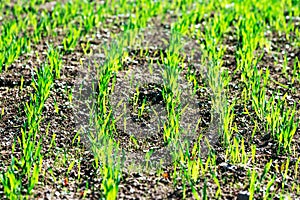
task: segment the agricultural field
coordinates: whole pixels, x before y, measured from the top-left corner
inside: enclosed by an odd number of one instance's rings
[[[300,199],[300,22],[300,0],[295,0],[179,0],[165,1],[143,0],[139,1],[123,0],[99,1],[75,0],[63,1],[41,0],[0,0],[0,199],[236,199],[240,200],[257,199]]]

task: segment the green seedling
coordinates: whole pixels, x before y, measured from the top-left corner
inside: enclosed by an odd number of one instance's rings
[[[204,185],[202,191],[203,198],[201,199],[206,200],[208,199],[207,192],[207,179],[204,180]]]
[[[268,103],[266,99],[266,87],[268,82],[270,70],[269,72],[268,68],[262,78],[261,75],[264,72],[260,71],[259,73],[256,67],[254,67],[254,71],[253,72],[254,74],[251,87],[252,89],[252,94],[251,92],[252,100],[252,104],[256,113],[260,120],[263,120],[264,117],[266,112],[266,108]],[[261,80],[263,78],[263,84],[261,87]]]
[[[72,103],[73,97],[72,90],[67,90],[68,98],[69,102]]]
[[[295,133],[298,126],[299,120],[295,120],[295,107],[286,109],[285,106],[285,95],[276,105],[274,99],[270,106],[268,113],[266,117],[267,122],[266,129],[270,131],[271,132],[271,136],[276,140],[278,147],[277,153],[288,152],[292,151],[291,150],[291,143]]]
[[[137,112],[138,106],[138,104],[140,92],[138,87],[136,87],[136,93],[134,94],[133,101],[133,111],[136,112]]]
[[[82,9],[83,11],[81,15],[83,23],[83,25],[85,32],[89,32],[93,27],[95,27],[98,21],[95,14],[93,10],[94,3],[89,3],[91,4],[82,4]]]
[[[138,113],[138,118],[141,118],[143,115],[145,109],[146,103],[146,98],[144,98],[141,106],[139,106]]]
[[[22,75],[21,78],[20,90],[23,90],[24,78]]]
[[[145,168],[148,169],[149,168],[149,164],[151,164],[150,161],[151,155],[153,154],[153,150],[148,151],[145,155],[145,159],[146,163]]]
[[[86,44],[82,43],[81,42],[81,47],[85,55],[89,54],[88,53],[89,48],[90,50],[90,42],[89,40]]]
[[[48,51],[47,55],[51,69],[53,69],[55,73],[55,77],[56,79],[60,79],[60,73],[62,66],[62,61],[61,56],[58,50],[57,50],[50,46]]]
[[[219,198],[221,194],[221,187],[218,179],[214,173],[212,174],[213,178],[213,179],[216,184],[218,188],[216,192],[216,198]]]
[[[134,144],[135,148],[138,148],[139,146],[137,139],[132,135],[130,137],[130,141]]]
[[[247,172],[250,174],[250,184],[249,191],[250,195],[249,198],[250,200],[254,199],[254,196],[256,191],[257,175],[256,171],[254,170],[250,171]]]
[[[5,107],[1,108],[1,114],[0,119],[2,119],[5,113],[5,108],[3,108]]]
[[[75,160],[73,160],[70,164],[67,170],[66,175],[68,178],[69,174],[73,168],[75,164]]]
[[[55,111],[58,115],[59,112],[59,109],[56,99],[54,99],[54,105]]]
[[[56,136],[55,132],[52,136],[49,147],[49,151],[53,146],[56,147],[56,143],[55,140]]]
[[[71,27],[69,32],[66,38],[64,38],[63,43],[64,51],[69,52],[75,51],[74,50],[76,46],[78,41],[81,34],[81,25],[78,29],[78,27]]]
[[[276,178],[275,174],[267,184],[266,192],[265,192],[264,196],[264,200],[272,198],[274,198],[274,195],[270,194],[271,187],[273,186]]]

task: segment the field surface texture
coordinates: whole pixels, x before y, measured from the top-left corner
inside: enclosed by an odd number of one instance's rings
[[[143,0],[138,1],[124,0],[98,1],[78,0],[0,0],[0,199],[203,199],[234,199],[241,200],[264,199],[300,199],[300,0],[179,0],[165,1]]]

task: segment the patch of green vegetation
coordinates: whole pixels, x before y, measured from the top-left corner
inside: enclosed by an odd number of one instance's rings
[[[0,188],[7,199],[26,199],[34,195],[35,189],[45,171],[55,178],[52,169],[43,169],[43,161],[51,154],[44,154],[43,148],[53,149],[56,145],[56,135],[43,134],[41,127],[45,114],[49,109],[44,106],[53,93],[54,83],[65,78],[68,63],[64,63],[65,56],[72,56],[81,51],[88,58],[91,54],[97,30],[106,26],[112,41],[98,51],[105,57],[104,63],[96,63],[96,73],[97,91],[90,109],[87,139],[94,157],[94,169],[99,171],[101,176],[101,184],[97,189],[105,199],[117,199],[125,168],[120,141],[116,139],[119,134],[113,106],[109,98],[114,89],[117,76],[124,68],[124,64],[129,57],[129,49],[142,44],[136,39],[141,31],[154,24],[164,25],[170,32],[170,40],[166,42],[168,48],[158,51],[159,60],[150,64],[158,64],[162,70],[163,86],[160,90],[167,115],[162,131],[163,144],[175,147],[176,151],[172,152],[172,163],[168,172],[156,171],[165,178],[171,180],[173,187],[181,186],[181,198],[207,199],[211,198],[222,199],[245,190],[249,199],[299,198],[300,194],[299,161],[299,114],[299,99],[300,67],[299,53],[300,41],[300,2],[296,0],[272,1],[245,0],[241,1],[204,1],[200,3],[192,0],[158,1],[146,0],[133,2],[124,0],[116,1],[94,2],[74,0],[63,3],[57,2],[50,10],[38,8],[47,1],[30,0],[21,4],[4,1],[0,4],[0,31],[0,74],[10,73],[20,57],[37,52],[36,56],[46,54],[44,61],[40,66],[31,66],[32,80],[30,86],[34,91],[28,102],[24,103],[25,120],[18,136],[14,134],[15,140],[12,144],[10,164],[0,171]],[[179,141],[182,131],[181,116],[185,109],[181,101],[182,92],[179,87],[179,74],[186,71],[190,74],[186,76],[196,95],[203,87],[210,96],[209,119],[208,126],[203,125],[204,132],[193,130],[198,134],[197,141]],[[182,40],[183,36],[198,42],[200,47],[197,51],[201,52],[201,63],[187,63],[186,61],[191,55],[184,54]],[[74,159],[68,162],[66,155],[55,155],[56,166],[65,167],[66,178],[72,175],[72,170],[76,168],[78,181],[81,180],[81,161]],[[140,98],[141,89],[137,87],[131,102],[133,109],[140,119],[147,115],[150,101],[147,97]],[[150,44],[146,44],[136,55],[136,59],[149,56],[149,48]],[[61,113],[62,107],[54,94],[53,106],[56,114]],[[46,38],[50,38],[47,52],[37,48]],[[74,136],[72,145],[80,144],[81,130]],[[73,96],[72,90],[66,90],[68,101],[72,104]],[[138,139],[131,135],[129,140],[137,146],[141,145]],[[19,90],[24,89],[24,76],[21,75]],[[6,117],[5,109],[1,107],[1,120]],[[51,142],[47,148],[42,142],[45,138]],[[112,31],[115,25],[121,33],[117,35]],[[122,23],[118,23],[122,16],[128,16]],[[242,186],[235,180],[242,176]],[[145,156],[151,157],[150,149]],[[6,10],[7,6],[12,6],[12,10]],[[111,23],[105,21],[112,18]],[[191,73],[193,65],[195,73]],[[82,197],[88,192],[84,191]]]

